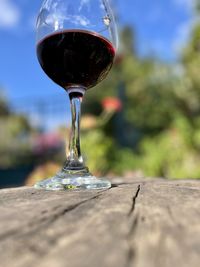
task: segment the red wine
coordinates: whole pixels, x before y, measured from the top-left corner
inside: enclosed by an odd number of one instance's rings
[[[65,89],[74,85],[79,85],[83,86],[87,89],[94,86],[106,77],[112,65],[115,54],[115,49],[109,41],[101,36],[91,32],[79,30],[66,30],[68,31],[58,32],[48,36],[37,44],[37,55],[41,66],[46,74],[56,83]]]

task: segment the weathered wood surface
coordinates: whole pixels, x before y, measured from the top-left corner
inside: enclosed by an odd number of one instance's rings
[[[200,181],[167,181],[159,179],[155,180],[135,181],[131,183],[117,185],[111,189],[102,191],[56,192],[39,191],[32,188],[4,189],[0,190],[0,266],[5,267],[129,267],[170,267],[174,266],[181,267],[200,267]]]

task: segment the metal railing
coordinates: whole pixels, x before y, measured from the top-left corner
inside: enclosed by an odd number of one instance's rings
[[[27,117],[32,125],[36,127],[38,127],[42,129],[50,129],[54,128],[59,125],[66,125],[69,120],[70,115],[69,108],[69,101],[67,97],[68,96],[51,95],[53,96],[43,97],[32,97],[21,99],[14,101],[10,104],[10,107],[12,112],[17,114],[21,114]]]

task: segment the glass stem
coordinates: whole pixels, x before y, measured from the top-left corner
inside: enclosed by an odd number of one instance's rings
[[[84,163],[83,160],[81,153],[80,140],[80,127],[81,109],[81,105],[83,94],[80,92],[71,92],[71,94],[69,90],[69,94],[71,109],[71,129],[69,143],[68,147],[67,160],[66,164],[64,168],[70,170],[78,170],[85,169]]]

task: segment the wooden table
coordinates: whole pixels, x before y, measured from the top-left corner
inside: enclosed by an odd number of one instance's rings
[[[132,267],[200,267],[200,181],[189,180],[179,181],[168,181],[163,179],[147,180],[132,180],[132,182],[121,184],[116,184],[109,190],[96,191],[62,192],[43,191],[25,187],[13,189],[0,189],[0,266],[5,267]]]

